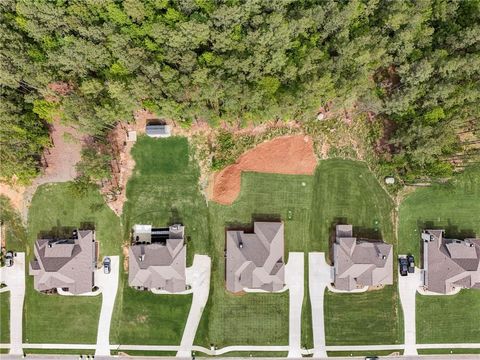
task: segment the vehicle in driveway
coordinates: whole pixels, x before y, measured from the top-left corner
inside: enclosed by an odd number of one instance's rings
[[[109,274],[111,270],[111,259],[109,257],[105,257],[103,262],[103,266],[104,272],[105,274]]]
[[[12,251],[7,251],[5,255],[5,264],[8,268],[9,267],[13,266],[14,262],[14,255]]]
[[[365,360],[377,360],[380,358],[377,356],[367,356],[366,355]]]
[[[399,271],[401,276],[407,276],[408,274],[408,261],[406,257],[400,257],[399,260]]]
[[[415,269],[414,255],[409,255],[407,256],[408,266],[408,272],[410,273],[414,273]]]

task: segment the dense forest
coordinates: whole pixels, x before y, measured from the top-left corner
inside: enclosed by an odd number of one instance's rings
[[[376,120],[393,124],[388,146],[381,156],[382,161],[400,176],[411,178],[449,176],[452,172],[451,156],[463,151],[461,134],[472,132],[478,139],[480,106],[480,0],[351,0],[142,0],[55,0],[3,0],[0,4],[0,76],[2,96],[0,134],[0,177],[5,180],[14,176],[27,183],[38,172],[39,153],[49,144],[48,125],[59,113],[63,120],[78,126],[88,134],[100,135],[119,121],[133,121],[133,111],[144,108],[187,125],[195,119],[203,119],[215,127],[222,121],[236,124],[259,123],[273,119],[305,121],[315,119],[319,108],[327,104],[333,110],[373,114]]]

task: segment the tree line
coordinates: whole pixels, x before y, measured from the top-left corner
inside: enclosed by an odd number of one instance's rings
[[[374,114],[378,121],[388,120],[394,124],[388,147],[381,156],[385,167],[407,179],[449,176],[453,169],[448,157],[463,150],[459,134],[466,129],[478,137],[480,85],[480,2],[476,0],[214,0],[107,0],[103,1],[63,0],[59,1],[5,0],[0,3],[0,75],[1,89],[0,162],[1,178],[8,179],[14,175],[22,181],[28,182],[37,172],[40,151],[48,144],[48,124],[57,115],[91,135],[101,135],[118,121],[131,121],[134,109],[145,108],[188,125],[195,119],[204,119],[214,126],[223,121],[243,125],[250,122],[259,123],[273,119],[306,121],[315,118],[318,109],[328,103],[332,110],[348,109]],[[68,91],[56,91],[53,83],[67,84]]]

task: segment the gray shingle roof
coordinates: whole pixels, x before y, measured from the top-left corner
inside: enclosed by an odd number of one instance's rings
[[[77,231],[78,239],[53,240],[49,239],[39,239],[35,242],[34,251],[35,259],[30,262],[29,274],[34,276],[34,288],[38,291],[45,291],[56,288],[68,288],[71,293],[76,294],[86,293],[91,291],[94,285],[94,274],[97,258],[94,231],[89,230],[81,231]]]
[[[267,291],[277,291],[282,289],[285,284],[284,243],[284,225],[280,222],[254,222],[254,232],[250,234],[243,231],[227,231],[226,236],[226,287],[229,292],[241,292],[244,288],[255,289],[259,289]]]
[[[184,226],[176,225],[165,229],[153,229],[149,225],[150,235],[144,234],[139,236],[143,243],[138,242],[130,246],[129,251],[129,285],[134,287],[165,290],[172,293],[184,291],[186,287],[186,246],[184,242]],[[167,231],[166,240],[159,242],[152,242],[152,234],[156,232],[162,232]],[[140,230],[144,231],[149,227],[140,228],[136,225],[134,229],[134,242]]]
[[[337,289],[342,290],[349,291],[366,286],[386,285],[393,284],[393,249],[392,245],[381,242],[376,242],[360,240],[352,236],[353,232],[352,225],[337,225],[336,230],[336,241],[334,244],[334,284]]]
[[[422,234],[422,239],[424,242],[424,284],[429,291],[446,294],[453,291],[456,287],[467,288],[480,288],[480,239],[466,239],[463,241],[455,239],[447,239],[443,237],[444,230],[425,230]]]

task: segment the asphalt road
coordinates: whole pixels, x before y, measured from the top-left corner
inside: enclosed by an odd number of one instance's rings
[[[379,357],[379,359],[392,360],[480,360],[480,355],[473,354],[469,355],[446,355],[426,355],[404,356],[391,356]],[[79,356],[65,355],[29,355],[25,358],[30,358],[36,360],[79,360]],[[177,357],[157,357],[151,356],[147,357],[141,356],[114,356],[113,358],[118,359],[126,360],[134,358],[136,360],[177,360],[182,359]],[[286,358],[267,357],[269,358],[233,357],[228,357],[224,358],[220,357],[215,357],[215,359],[222,360],[249,360],[253,359],[272,360],[283,360]],[[350,360],[354,359],[359,360],[364,360],[366,357],[330,357],[328,358],[308,358],[311,359],[321,359]],[[1,359],[4,360],[18,360],[23,358],[20,356],[10,355],[2,354]],[[91,359],[100,360],[112,360],[113,357],[90,356],[89,358],[83,356],[83,360]],[[299,360],[303,360],[306,358],[299,358]],[[193,358],[184,358],[190,360]]]

